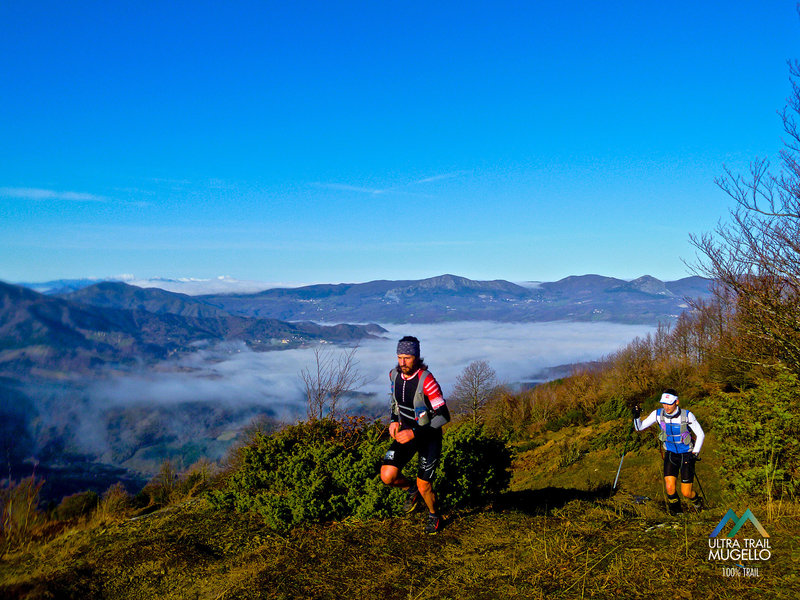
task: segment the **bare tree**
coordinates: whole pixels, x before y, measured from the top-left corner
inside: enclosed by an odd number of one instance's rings
[[[782,114],[783,125],[788,137],[781,152],[781,169],[777,174],[771,172],[768,161],[761,159],[753,161],[748,176],[737,175],[726,169],[725,175],[716,182],[736,203],[730,214],[730,223],[722,223],[711,233],[691,237],[691,241],[698,250],[699,262],[693,266],[696,272],[712,278],[717,282],[716,298],[727,311],[736,317],[728,323],[734,328],[733,335],[741,339],[739,360],[760,367],[786,368],[800,374],[800,132],[798,123],[800,116],[800,62],[790,64],[793,92]]]
[[[331,347],[319,346],[314,349],[314,361],[312,365],[301,370],[300,375],[305,387],[307,406],[307,415],[310,420],[316,420],[327,416],[331,418],[338,418],[344,415],[346,411],[343,400],[346,394],[359,388],[370,380],[360,374],[356,358],[357,346],[336,355]]]
[[[497,387],[496,371],[491,368],[487,361],[480,360],[471,362],[457,378],[453,394],[453,404],[463,412],[471,413],[473,423],[477,423],[480,417],[479,413],[492,397]]]

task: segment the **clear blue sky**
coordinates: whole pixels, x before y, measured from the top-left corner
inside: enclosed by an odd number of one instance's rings
[[[790,92],[786,60],[800,57],[800,21],[793,1],[613,2],[44,2],[3,0],[0,13],[0,280],[25,281],[131,273],[139,277],[229,277],[266,281],[348,281],[426,277],[447,272],[478,279],[553,280],[572,274],[595,273],[630,278],[646,273],[668,280],[688,274],[681,260],[692,256],[688,233],[710,230],[731,204],[713,183],[725,164],[740,171],[756,156],[774,157],[782,144],[779,110]]]

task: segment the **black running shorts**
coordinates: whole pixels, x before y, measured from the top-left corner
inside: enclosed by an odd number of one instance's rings
[[[664,477],[677,477],[680,473],[681,483],[693,483],[695,474],[695,456],[691,453],[674,453],[666,450],[664,457]]]
[[[428,482],[432,481],[441,454],[442,442],[442,429],[433,429],[429,427],[415,429],[415,437],[404,445],[397,441],[393,441],[383,460],[383,464],[394,466],[401,470],[409,461],[413,457],[414,453],[418,453],[418,461],[417,478]]]

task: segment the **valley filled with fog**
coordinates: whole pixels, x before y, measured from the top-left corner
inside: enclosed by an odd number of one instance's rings
[[[655,328],[649,326],[602,323],[551,322],[547,323],[495,323],[474,321],[443,324],[383,325],[389,332],[382,338],[361,341],[356,354],[359,372],[371,380],[357,391],[370,396],[373,403],[385,404],[388,400],[388,371],[394,366],[396,341],[404,335],[414,335],[421,340],[422,354],[447,396],[461,370],[473,360],[485,360],[496,370],[499,381],[510,384],[537,381],[543,369],[564,364],[598,359]],[[305,367],[312,367],[315,352],[311,347],[269,352],[253,352],[242,343],[224,345],[198,351],[178,361],[162,363],[156,368],[140,374],[121,376],[95,384],[87,389],[92,398],[102,407],[115,407],[141,403],[168,405],[202,402],[219,403],[225,406],[260,405],[283,420],[292,421],[304,415],[304,389],[299,373]],[[328,343],[326,350],[338,355],[344,349]]]
[[[90,461],[112,465],[147,475],[156,472],[163,459],[171,459],[184,468],[202,457],[220,461],[256,418],[272,423],[291,422],[305,417],[304,387],[299,373],[314,362],[314,347],[262,352],[251,351],[244,343],[227,342],[138,370],[110,371],[104,376],[64,384],[32,385],[24,390],[29,403],[26,421],[26,443],[15,444],[25,455],[16,459],[41,460],[43,464],[74,464]],[[416,335],[421,341],[423,356],[448,397],[461,370],[473,360],[485,360],[496,370],[499,381],[512,385],[540,381],[549,367],[597,359],[654,330],[652,326],[605,323],[548,322],[542,323],[500,323],[468,321],[443,324],[385,325],[388,331],[383,338],[363,340],[357,350],[358,371],[369,380],[350,400],[350,412],[384,417],[388,404],[388,371],[394,366],[396,341],[404,335]],[[336,356],[348,348],[324,343],[324,350]]]

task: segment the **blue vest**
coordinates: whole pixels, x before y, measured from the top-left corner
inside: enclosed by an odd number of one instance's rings
[[[675,453],[687,453],[692,451],[693,445],[691,434],[688,427],[688,420],[690,412],[684,409],[679,409],[679,415],[671,416],[665,414],[662,407],[657,410],[657,421],[661,430],[659,438],[663,443],[665,450]],[[677,417],[679,417],[679,422],[670,422]]]

